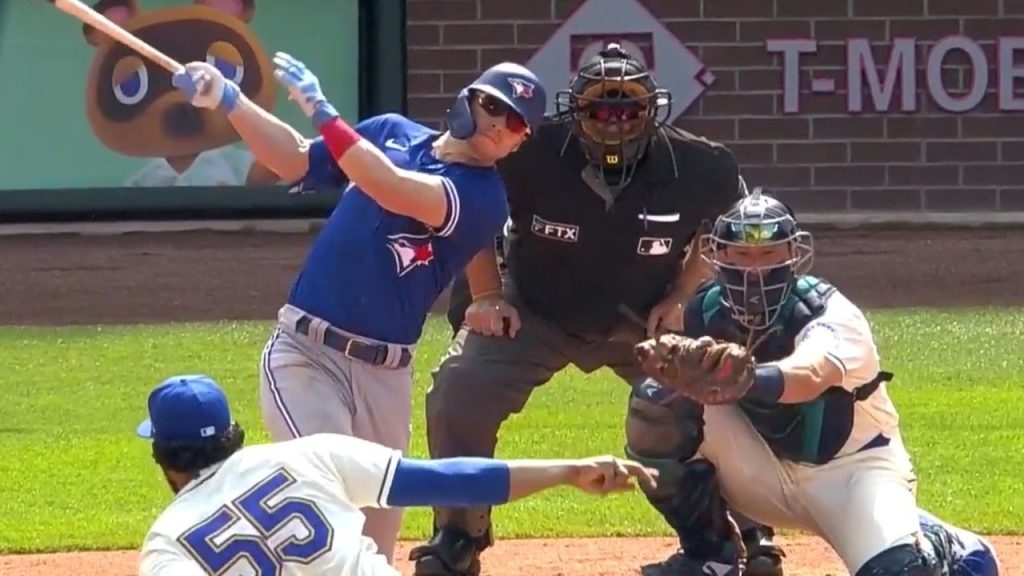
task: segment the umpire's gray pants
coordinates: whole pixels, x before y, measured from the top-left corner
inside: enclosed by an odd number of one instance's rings
[[[318,318],[311,323],[308,336],[296,333],[293,327],[303,311],[287,304],[280,309],[278,325],[265,347],[261,359],[261,407],[264,423],[274,442],[317,433],[336,433],[354,436],[407,452],[411,431],[411,397],[412,367],[393,369],[372,366],[350,358],[341,352],[321,344],[324,330],[337,330]],[[381,554],[391,562],[402,523],[403,508],[377,509],[362,509],[367,518],[363,533],[375,541]],[[399,346],[394,346],[391,355],[397,357]]]
[[[637,384],[645,379],[632,347],[644,337],[640,328],[628,328],[615,339],[587,340],[571,336],[513,299],[509,299],[519,312],[522,326],[515,338],[486,336],[471,332],[464,327],[457,333],[446,356],[433,373],[433,382],[426,396],[427,431],[430,454],[433,458],[460,456],[493,457],[501,424],[512,414],[522,410],[534,389],[546,383],[554,375],[571,364],[588,373],[607,366],[630,384]],[[467,509],[435,508],[434,526],[454,525],[467,530],[474,538],[486,535],[490,526],[490,509],[485,506]],[[628,399],[628,389],[623,390],[623,404]],[[607,447],[618,452],[620,447]]]

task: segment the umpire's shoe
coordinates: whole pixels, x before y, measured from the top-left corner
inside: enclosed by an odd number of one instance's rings
[[[662,562],[646,565],[641,568],[641,576],[739,576],[735,563],[735,550],[731,543],[721,555],[711,558],[688,555],[684,550],[677,552]],[[772,540],[773,534],[772,529],[752,528],[742,532],[744,545],[747,549],[747,561],[743,576],[783,576],[782,558],[786,556],[784,550]]]
[[[416,547],[410,551],[409,559],[415,562],[414,576],[479,576],[481,569],[479,554],[490,542],[489,534],[479,538],[472,537],[464,530],[455,526],[446,526],[436,530],[434,535],[427,544]]]

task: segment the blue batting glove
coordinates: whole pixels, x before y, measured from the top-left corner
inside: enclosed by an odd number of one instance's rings
[[[321,89],[319,80],[303,63],[284,52],[277,52],[273,59],[276,68],[274,74],[275,78],[282,84],[289,93],[289,98],[298,104],[307,117],[311,118],[316,127],[340,115],[327,101]]]

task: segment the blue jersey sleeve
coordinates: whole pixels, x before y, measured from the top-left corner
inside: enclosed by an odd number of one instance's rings
[[[509,467],[503,462],[485,458],[463,457],[433,460],[420,460],[403,458],[398,461],[385,503],[390,507],[438,506],[461,507],[495,505],[507,502],[510,494],[511,480]]]
[[[435,231],[438,236],[456,239],[461,243],[483,247],[490,244],[500,231],[508,217],[508,204],[504,184],[495,171],[467,170],[443,176],[447,202],[447,210],[445,220]]]
[[[322,137],[317,137],[311,141],[307,154],[308,158],[308,166],[307,173],[299,181],[292,184],[290,191],[295,192],[306,192],[321,189],[336,189],[344,187],[348,182],[348,178],[337,164]],[[369,117],[358,123],[354,128],[360,135],[369,140],[375,142],[386,132],[391,114]]]

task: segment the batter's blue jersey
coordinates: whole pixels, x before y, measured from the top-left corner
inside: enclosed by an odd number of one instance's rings
[[[400,168],[443,176],[448,204],[445,221],[436,229],[414,219],[385,210],[357,186],[349,184],[321,138],[313,141],[309,151],[309,170],[299,185],[304,188],[349,185],[315,241],[292,290],[288,302],[351,333],[387,342],[409,345],[419,340],[427,314],[441,292],[479,250],[490,247],[509,215],[504,185],[495,169],[443,163],[432,157],[431,144],[441,134],[397,114],[386,114],[366,119],[355,127],[362,137],[379,148]]]

